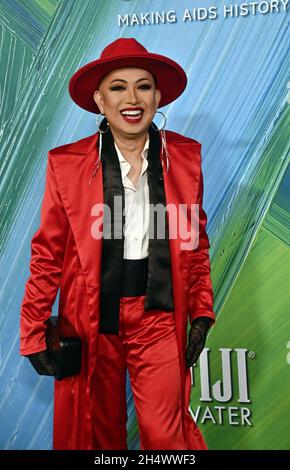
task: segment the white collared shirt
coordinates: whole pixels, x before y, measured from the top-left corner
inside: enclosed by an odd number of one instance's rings
[[[149,191],[147,175],[147,171],[148,164],[147,157],[149,145],[149,133],[148,135],[141,155],[143,160],[139,181],[136,188],[127,175],[131,168],[130,164],[124,157],[117,145],[115,141],[114,142],[117,153],[119,159],[125,196],[125,216],[124,239],[124,248],[123,259],[141,259],[148,256],[149,238]]]

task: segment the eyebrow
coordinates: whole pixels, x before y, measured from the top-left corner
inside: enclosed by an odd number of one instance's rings
[[[127,81],[123,79],[115,79],[111,81],[110,84],[116,81],[120,81],[126,83],[127,83]],[[137,82],[134,83],[138,83],[139,81],[146,80],[150,81],[150,79],[146,77],[142,77],[144,78],[141,78],[135,81]]]

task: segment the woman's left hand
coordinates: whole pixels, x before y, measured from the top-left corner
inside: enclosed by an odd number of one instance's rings
[[[192,321],[189,333],[188,342],[186,353],[186,367],[190,367],[195,364],[201,353],[205,345],[207,335],[209,327],[210,327],[211,319],[207,317],[199,317]]]

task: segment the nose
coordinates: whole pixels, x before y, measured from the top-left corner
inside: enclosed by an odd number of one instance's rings
[[[128,88],[127,97],[127,102],[131,104],[136,104],[138,101],[138,97],[136,91],[134,87],[130,88]]]

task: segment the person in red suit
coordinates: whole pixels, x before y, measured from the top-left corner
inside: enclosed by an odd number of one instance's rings
[[[58,289],[60,293],[58,315],[71,323],[82,340],[82,360],[80,374],[55,381],[53,449],[127,449],[126,372],[128,368],[137,416],[141,449],[208,449],[190,410],[191,368],[204,347],[208,330],[215,322],[209,253],[210,245],[206,230],[207,217],[203,207],[203,177],[201,165],[201,143],[191,138],[155,125],[153,118],[158,109],[175,100],[186,88],[187,78],[183,68],[170,58],[150,52],[134,38],[121,38],[106,46],[99,58],[81,67],[70,79],[69,90],[72,99],[82,108],[98,115],[98,131],[91,136],[48,150],[45,191],[42,203],[40,227],[32,238],[30,271],[21,308],[20,335],[20,354],[28,357],[38,374],[55,375],[54,365],[47,351],[46,326]],[[188,319],[190,324],[187,344]]]

